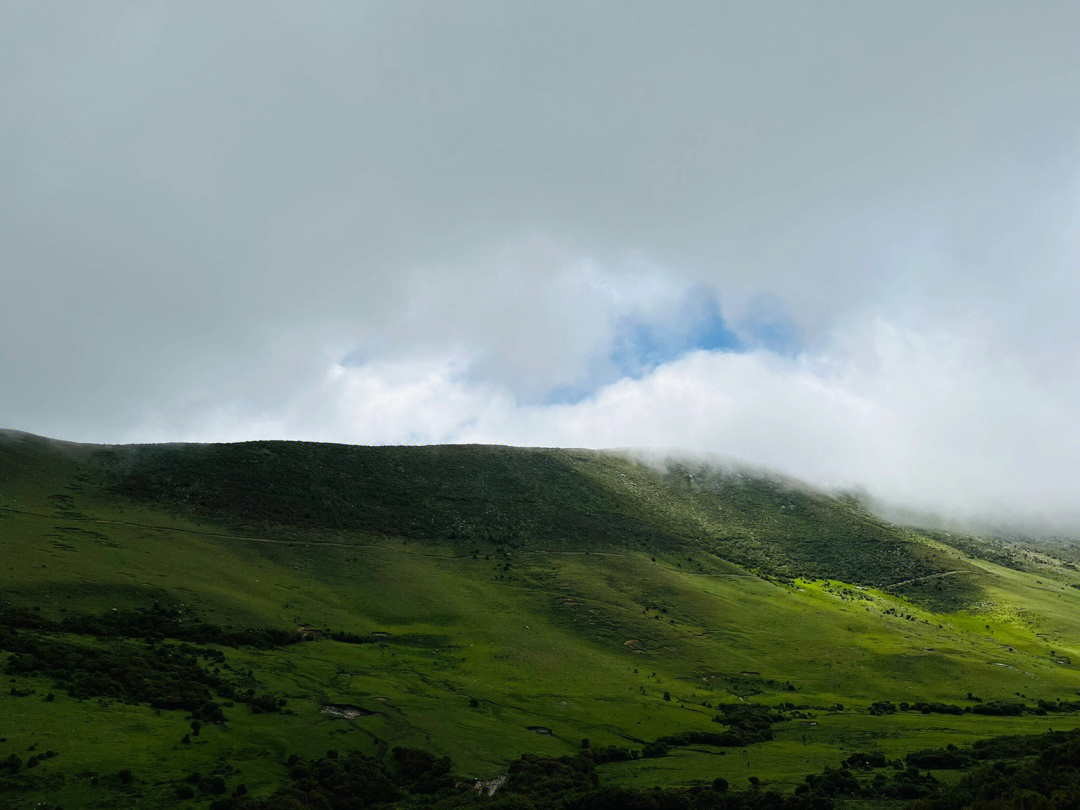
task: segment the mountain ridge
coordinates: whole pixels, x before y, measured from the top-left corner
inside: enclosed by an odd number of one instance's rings
[[[274,441],[202,444],[76,445],[28,436],[22,441],[46,446],[96,496],[151,504],[222,523],[239,532],[321,533],[391,537],[450,544],[463,549],[540,548],[568,551],[628,550],[640,553],[709,554],[773,579],[832,579],[881,588],[926,581],[966,565],[945,557],[928,538],[870,514],[852,499],[835,496],[796,481],[733,467],[722,469],[699,461],[670,459],[662,466],[620,451],[483,445],[374,446]],[[975,586],[958,582],[931,594],[912,591],[914,598],[962,606],[979,598]],[[10,466],[12,442],[0,443],[0,460]]]

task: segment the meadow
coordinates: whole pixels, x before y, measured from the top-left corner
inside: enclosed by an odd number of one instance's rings
[[[206,671],[285,702],[261,712],[242,695],[221,701],[225,720],[192,726],[192,712],[114,696],[73,694],[56,672],[17,671],[16,653],[0,650],[0,759],[57,752],[0,781],[5,806],[109,807],[137,795],[141,806],[173,806],[190,773],[218,774],[230,792],[242,783],[248,796],[267,796],[282,782],[290,755],[313,761],[330,750],[384,757],[397,746],[449,757],[458,778],[495,779],[523,753],[555,757],[614,746],[635,756],[596,765],[605,783],[626,788],[758,784],[786,792],[856,752],[881,752],[890,762],[917,751],[994,737],[1080,728],[1080,713],[1067,706],[1080,698],[1080,579],[1064,556],[1023,551],[1006,558],[976,538],[957,539],[886,524],[848,501],[742,473],[655,467],[622,457],[564,451],[380,448],[371,450],[276,446],[270,474],[256,470],[265,447],[96,449],[10,434],[0,441],[0,598],[15,637],[128,656],[163,655],[184,644],[184,632],[151,639],[127,632],[74,633],[83,617],[128,616],[158,606],[185,621],[248,635],[270,629],[297,637],[283,644],[209,643]],[[784,715],[766,735],[744,745],[676,744],[657,757],[638,755],[662,737],[736,729],[721,713],[733,704],[772,707]],[[208,805],[216,795],[204,789],[183,806]]]

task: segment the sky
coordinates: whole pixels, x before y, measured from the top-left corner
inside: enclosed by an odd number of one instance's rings
[[[0,426],[85,442],[218,441],[273,438],[380,444],[470,442],[579,447],[649,447],[734,457],[830,487],[855,487],[880,500],[943,514],[1072,530],[1080,526],[1080,5],[1075,3],[431,2],[419,3],[5,3],[0,34]]]

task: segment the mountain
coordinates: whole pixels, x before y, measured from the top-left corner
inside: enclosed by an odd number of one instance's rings
[[[0,438],[0,664],[11,684],[0,695],[0,758],[58,752],[0,780],[15,805],[95,806],[137,792],[144,806],[171,806],[192,771],[265,796],[282,780],[288,755],[314,759],[332,748],[379,756],[400,745],[451,757],[457,774],[495,778],[521,754],[565,755],[589,746],[638,750],[667,738],[668,754],[598,763],[603,779],[625,786],[710,784],[716,776],[744,786],[751,775],[784,791],[855,751],[879,751],[889,757],[984,737],[1080,727],[1073,703],[1080,689],[1080,578],[1070,560],[1003,541],[911,529],[876,518],[856,501],[752,470],[594,451],[476,446],[365,447],[289,442],[94,447],[9,432]],[[775,712],[770,722],[733,713],[735,704]]]
[[[771,579],[838,579],[882,588],[913,580],[923,581],[966,566],[910,532],[872,517],[851,501],[834,498],[801,485],[735,468],[719,469],[692,462],[644,463],[623,455],[591,451],[480,446],[366,447],[291,442],[259,442],[238,444],[112,447],[94,450],[81,469],[82,479],[108,493],[229,526],[237,532],[385,537],[446,544],[460,550],[633,552],[712,555]],[[948,582],[945,598],[961,603],[977,595],[962,578]],[[917,597],[932,597],[912,588]]]

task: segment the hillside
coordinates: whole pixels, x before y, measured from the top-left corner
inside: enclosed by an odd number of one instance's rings
[[[783,792],[857,751],[878,751],[891,759],[919,750],[994,736],[1080,727],[1073,703],[1080,688],[1080,598],[1074,570],[1051,557],[1021,558],[972,538],[925,534],[881,521],[850,502],[790,482],[695,464],[649,465],[624,456],[586,451],[486,447],[370,448],[294,443],[97,447],[8,433],[0,438],[0,666],[8,682],[0,696],[0,759],[58,753],[0,778],[10,806],[101,807],[138,794],[143,806],[172,806],[192,771],[266,797],[288,776],[287,757],[318,758],[331,748],[385,758],[395,745],[451,757],[457,775],[493,778],[521,754],[566,755],[589,745],[632,750],[636,757],[596,763],[603,780],[624,787],[709,785],[716,776],[745,788],[751,775]],[[769,707],[773,721],[731,713],[735,705]],[[191,806],[207,806],[216,793],[198,788]]]
[[[954,571],[958,564],[930,545],[863,512],[858,506],[794,484],[733,469],[724,471],[684,462],[655,467],[620,455],[586,451],[474,446],[400,447],[357,447],[308,443],[264,442],[239,444],[109,448],[96,451],[86,468],[91,479],[117,495],[218,521],[239,531],[349,533],[448,543],[464,552],[478,549],[709,553],[769,577],[830,579],[880,587]],[[949,596],[959,603],[975,595],[961,578],[950,584]]]

